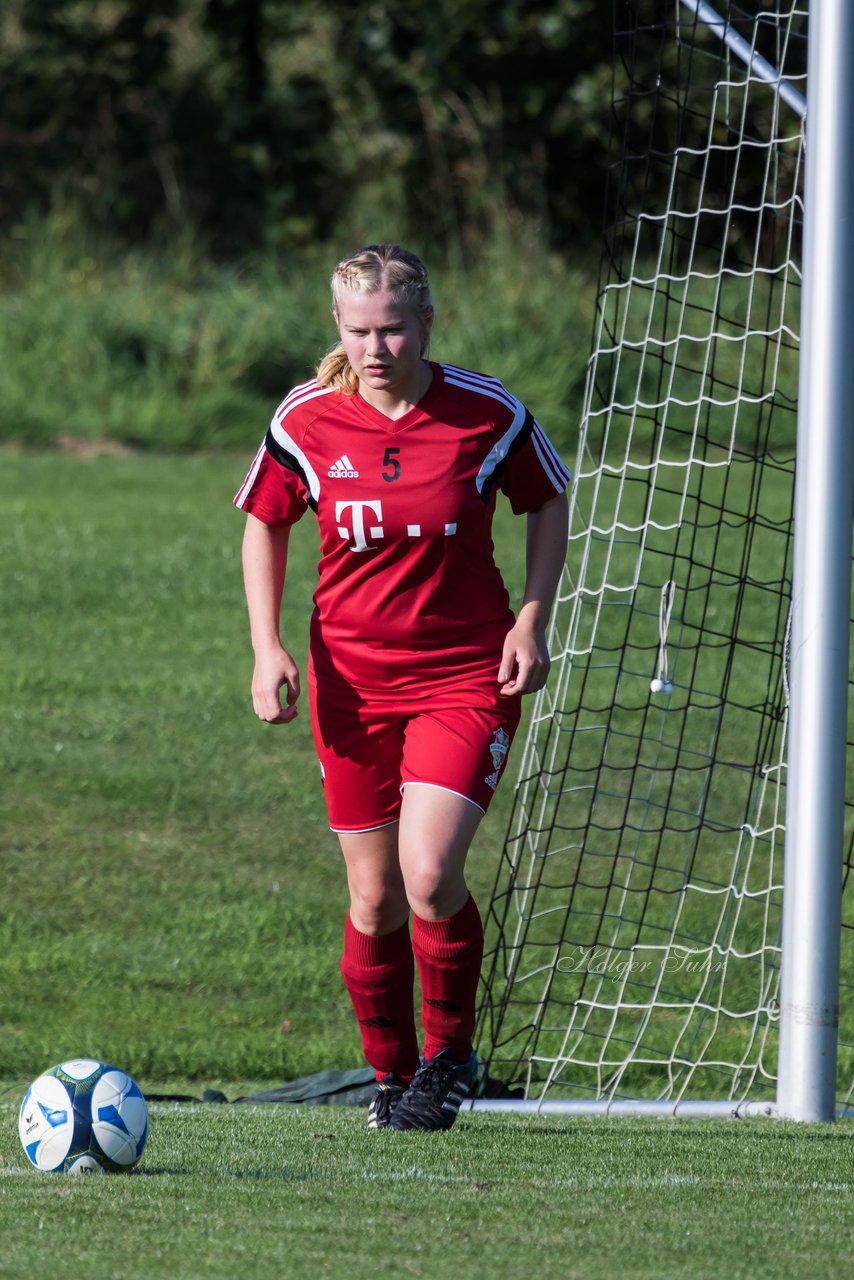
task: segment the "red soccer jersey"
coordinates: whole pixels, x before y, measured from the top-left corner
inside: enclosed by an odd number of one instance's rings
[[[282,402],[234,504],[272,526],[290,526],[312,507],[320,526],[321,555],[311,632],[312,679],[376,698],[387,699],[486,676],[494,681],[505,636],[515,620],[494,556],[491,529],[497,489],[504,491],[517,515],[536,510],[566,487],[570,475],[531,413],[495,378],[432,362],[433,381],[418,405],[394,422],[357,394],[352,396],[309,382],[295,388]]]

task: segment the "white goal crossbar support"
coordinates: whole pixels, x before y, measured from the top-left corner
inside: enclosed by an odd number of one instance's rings
[[[780,72],[761,55],[724,19],[704,0],[681,0],[682,5],[688,9],[730,48],[747,66],[751,74],[771,85],[782,100],[803,119],[806,112],[806,99],[791,83],[781,76]],[[820,5],[824,0],[813,0]]]
[[[772,1116],[775,1112],[771,1103],[729,1100],[643,1100],[637,1099],[577,1100],[548,1099],[532,1100],[476,1098],[464,1101],[461,1107],[463,1111],[514,1113],[532,1116],[569,1115],[573,1117],[664,1119],[671,1118],[698,1119],[737,1119]]]
[[[837,1055],[843,837],[854,479],[854,156],[854,4],[849,0],[813,0],[810,9],[802,309],[795,503],[787,818],[784,875],[777,1110],[782,1117],[804,1121],[828,1121],[834,1119]]]

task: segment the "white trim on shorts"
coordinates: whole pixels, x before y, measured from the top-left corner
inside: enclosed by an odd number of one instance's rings
[[[345,828],[335,828],[330,824],[329,828],[333,833],[340,834],[358,834],[369,833],[389,826],[399,822],[399,817],[392,820],[366,828],[359,828],[355,829]]]
[[[407,780],[401,784],[400,789],[401,794],[406,786],[427,786],[459,796],[478,809],[482,814],[486,815],[486,810],[475,801],[462,793],[450,788],[433,783],[414,780]]]

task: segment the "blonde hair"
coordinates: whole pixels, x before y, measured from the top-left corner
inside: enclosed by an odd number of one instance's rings
[[[338,263],[331,280],[333,312],[337,319],[339,305],[347,293],[375,293],[388,290],[395,302],[411,304],[422,326],[422,356],[427,353],[430,321],[433,309],[427,270],[423,262],[413,253],[395,244],[366,245]],[[358,378],[350,363],[342,343],[337,343],[317,365],[316,378],[319,385],[336,389],[353,396],[358,390]]]

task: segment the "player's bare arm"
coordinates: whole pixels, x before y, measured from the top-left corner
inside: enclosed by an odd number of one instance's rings
[[[516,623],[506,637],[498,677],[501,695],[512,696],[535,692],[545,685],[549,673],[550,661],[546,639],[546,628],[565,559],[568,524],[568,505],[565,493],[561,493],[527,516],[526,587]]]
[[[255,656],[252,684],[253,708],[259,719],[274,724],[290,723],[297,715],[296,703],[300,693],[300,679],[296,663],[282,645],[280,638],[280,611],[286,571],[289,527],[268,526],[249,513],[243,539],[243,569],[252,644]],[[285,705],[281,704],[283,690],[285,695]]]

